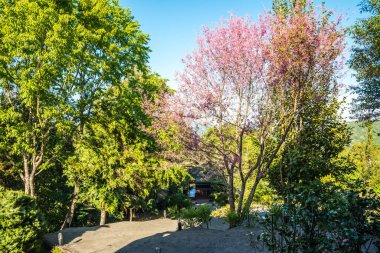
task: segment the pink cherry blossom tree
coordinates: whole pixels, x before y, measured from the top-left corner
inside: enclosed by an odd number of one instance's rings
[[[342,61],[341,54],[344,48],[344,39],[343,32],[339,25],[339,20],[331,22],[329,12],[323,11],[319,15],[308,3],[308,8],[296,5],[288,15],[269,13],[263,14],[255,24],[248,18],[232,16],[213,28],[205,27],[197,41],[198,47],[183,60],[184,70],[178,75],[179,89],[172,99],[172,111],[177,118],[198,131],[192,138],[184,138],[192,149],[203,154],[217,165],[217,169],[227,182],[230,211],[236,211],[240,216],[250,208],[258,184],[267,173],[274,160],[279,154],[286,140],[292,137],[292,132],[297,131],[302,125],[302,111],[305,104],[312,103],[335,93],[337,88],[337,80]],[[253,137],[257,140],[258,152],[247,152],[247,139]],[[204,138],[211,133],[213,138]]]

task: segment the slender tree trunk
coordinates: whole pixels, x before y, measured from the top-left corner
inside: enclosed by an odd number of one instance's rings
[[[35,175],[33,174],[31,174],[29,180],[30,195],[34,197],[35,195],[36,197],[35,190],[35,185],[34,181]]]
[[[61,227],[61,230],[67,227],[70,227],[73,219],[75,210],[76,204],[78,200],[78,197],[80,186],[79,182],[76,182],[74,186],[73,194],[72,197],[70,207],[66,215],[65,220]]]
[[[30,195],[30,176],[28,175],[24,175],[24,193],[28,195]]]
[[[250,207],[253,201],[253,198],[255,194],[257,187],[261,179],[261,176],[260,178],[257,174],[257,176],[254,183],[253,187],[251,188],[249,196],[245,204],[244,208],[244,212],[249,212]]]
[[[234,187],[234,176],[233,174],[229,172],[229,180],[228,193],[229,197],[228,198],[230,209],[231,212],[235,211],[235,204]]]
[[[23,155],[24,174],[23,180],[24,182],[24,190],[25,194],[30,195],[30,179],[29,166],[28,162],[29,162],[26,154]]]
[[[129,221],[132,222],[133,220],[133,208],[129,208]]]
[[[100,226],[105,225],[106,223],[106,219],[107,213],[104,207],[101,208],[100,221]]]
[[[244,197],[246,186],[246,181],[245,183],[244,178],[242,178],[242,183],[241,187],[240,194],[238,202],[237,213],[240,217],[241,216],[243,203]]]

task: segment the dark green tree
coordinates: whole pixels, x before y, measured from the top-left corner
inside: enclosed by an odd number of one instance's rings
[[[73,48],[69,64],[66,69],[64,82],[66,86],[64,90],[67,94],[67,102],[70,106],[70,111],[66,117],[72,119],[72,136],[77,140],[84,138],[85,130],[93,121],[95,102],[102,99],[104,91],[113,86],[119,85],[136,72],[146,72],[149,50],[147,46],[148,36],[141,32],[138,22],[134,20],[130,10],[123,8],[115,1],[102,0],[98,1],[93,0],[85,1],[72,0],[70,5],[72,18],[73,31],[71,35]],[[63,227],[70,225],[73,218],[76,204],[80,190],[81,176],[80,170],[75,174],[75,170],[69,169],[68,184],[73,187],[72,200],[64,222]]]
[[[339,155],[349,143],[350,139],[350,132],[348,127],[340,116],[338,112],[340,104],[334,98],[332,101],[324,100],[307,106],[298,122],[298,129],[294,133],[293,138],[287,142],[281,156],[277,161],[270,174],[270,178],[271,186],[275,188],[278,194],[285,197],[290,193],[294,193],[296,188],[303,184],[307,185],[312,182],[331,175],[337,178],[343,174],[348,172],[353,166],[348,166],[347,162],[344,158],[340,158]]]
[[[31,252],[39,248],[41,239],[44,229],[44,221],[41,212],[38,210],[35,198],[25,194],[20,191],[6,190],[0,186],[0,252]]]
[[[148,195],[154,181],[154,168],[159,165],[154,154],[157,149],[157,143],[148,130],[152,123],[153,118],[147,113],[146,105],[161,97],[156,94],[164,94],[167,89],[164,80],[154,75],[145,76],[141,74],[137,74],[125,81],[120,85],[113,85],[106,90],[101,98],[94,102],[94,116],[84,127],[84,132],[79,139],[75,139],[75,156],[69,157],[67,175],[70,179],[73,174],[80,174],[82,187],[79,200],[94,206],[101,211],[100,225],[105,224],[107,212],[115,214],[120,206],[133,207],[144,201]]]
[[[358,20],[351,29],[351,34],[354,41],[350,62],[350,67],[356,71],[356,78],[359,84],[351,87],[352,92],[357,96],[353,99],[352,110],[356,118],[361,121],[371,121],[379,119],[380,113],[380,41],[379,37],[380,31],[380,1],[376,0],[364,0],[361,4],[361,11],[370,15],[367,18]]]

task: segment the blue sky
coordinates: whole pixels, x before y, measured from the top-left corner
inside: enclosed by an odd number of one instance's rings
[[[152,70],[158,73],[163,77],[169,79],[169,84],[172,88],[176,88],[175,77],[175,73],[182,69],[181,60],[196,47],[195,40],[203,25],[212,26],[219,22],[221,18],[227,18],[231,14],[242,16],[249,16],[253,21],[257,20],[258,16],[266,10],[270,10],[272,5],[272,0],[120,0],[121,5],[131,9],[132,13],[136,20],[140,22],[142,31],[150,35],[150,47],[152,51],[150,55],[150,65]],[[357,18],[364,17],[360,13],[358,5],[362,0],[325,0],[326,7],[333,10],[338,14],[343,14],[343,25],[348,26],[354,23]],[[348,85],[354,84],[355,80],[351,76],[353,72],[349,72],[346,76],[344,82]],[[323,1],[317,0],[314,3],[319,4]]]

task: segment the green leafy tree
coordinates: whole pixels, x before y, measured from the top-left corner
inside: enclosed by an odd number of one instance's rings
[[[40,240],[44,230],[44,222],[41,213],[37,208],[37,204],[35,198],[32,197],[25,194],[20,191],[16,191],[6,190],[0,186],[0,252],[30,252],[37,249],[40,245]]]
[[[71,169],[67,171],[67,176],[71,177],[70,173],[80,173],[81,177],[82,190],[80,195],[82,200],[87,202],[101,210],[101,224],[105,224],[106,212],[115,213],[120,205],[134,207],[143,199],[148,196],[154,177],[152,169],[157,166],[153,152],[157,149],[155,139],[147,132],[153,118],[147,114],[145,105],[159,98],[153,94],[166,88],[164,82],[155,75],[145,76],[136,74],[134,78],[127,79],[120,85],[111,86],[94,105],[94,116],[84,128],[84,134],[75,143],[75,155],[70,157],[68,165]]]
[[[355,173],[351,177],[361,180],[364,184],[366,189],[372,189],[375,193],[380,194],[380,147],[374,143],[373,134],[372,124],[371,123],[367,125],[368,131],[368,135],[367,142],[358,143],[351,146],[346,149],[343,155],[356,165],[356,169]]]
[[[356,97],[353,101],[352,108],[356,118],[362,121],[370,121],[379,119],[380,111],[380,64],[379,60],[380,56],[380,42],[379,38],[380,30],[380,2],[377,0],[364,0],[361,4],[361,11],[370,14],[367,18],[358,20],[351,29],[351,34],[354,41],[350,63],[350,67],[356,71],[356,78],[359,84],[351,88]]]
[[[272,186],[280,196],[286,197],[289,193],[293,193],[298,186],[303,184],[307,185],[315,180],[320,180],[327,176],[332,176],[340,180],[344,174],[354,170],[353,166],[343,157],[339,156],[350,140],[350,132],[348,127],[338,113],[340,103],[338,103],[336,97],[330,100],[322,100],[318,103],[311,104],[307,106],[298,122],[299,128],[295,131],[292,139],[288,141],[284,147],[281,157],[276,161],[270,174],[270,181]]]
[[[73,119],[72,134],[76,140],[80,140],[85,133],[85,128],[93,121],[95,102],[102,98],[105,90],[112,86],[119,85],[125,79],[134,75],[135,71],[145,72],[149,50],[147,46],[148,36],[140,31],[138,22],[134,20],[129,9],[124,9],[115,1],[100,0],[83,1],[71,0],[69,10],[73,18],[72,47],[70,62],[66,69],[65,78],[66,89],[71,110],[68,117]],[[62,227],[70,225],[74,216],[75,207],[80,190],[81,178],[81,170],[71,166],[67,175],[69,175],[68,182],[73,188],[71,203]]]
[[[60,92],[63,88],[63,72],[69,62],[70,49],[71,39],[70,16],[64,13],[65,4],[61,4],[56,1],[44,0],[6,1],[0,1],[0,98],[1,102],[0,109],[0,123],[1,127],[0,148],[1,160],[23,180],[25,194],[36,195],[35,182],[36,176],[44,170],[52,166],[51,161],[56,158],[54,150],[53,131],[62,131],[62,118],[67,109],[64,103],[64,92]]]

